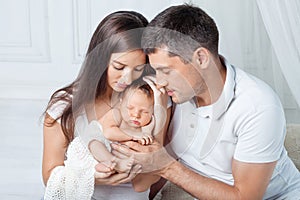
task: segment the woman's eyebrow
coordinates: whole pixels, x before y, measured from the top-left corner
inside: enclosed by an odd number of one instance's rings
[[[120,65],[127,66],[127,65],[123,63],[116,60],[113,60],[113,62],[119,64]]]

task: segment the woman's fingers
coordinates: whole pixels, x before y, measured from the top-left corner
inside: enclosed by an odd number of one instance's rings
[[[129,173],[117,173],[112,175],[108,177],[101,178],[101,176],[97,179],[95,173],[96,183],[97,184],[115,185],[118,185],[124,183],[130,182],[136,175],[142,171],[142,169],[141,165],[134,165]]]
[[[133,167],[130,172],[126,178],[122,179],[119,180],[119,184],[130,182],[137,174],[141,173],[142,169],[142,166],[140,165],[137,165],[133,166]]]
[[[165,88],[163,87],[162,87],[158,90],[163,94],[167,93],[166,92]]]
[[[95,171],[94,177],[96,178],[94,179],[100,179],[109,178],[107,177],[111,176],[112,172],[102,173],[104,172],[99,172]]]
[[[146,81],[145,79],[152,81],[154,83],[156,83],[156,77],[154,76],[145,76],[142,78]]]
[[[156,82],[156,78],[151,76],[145,76],[147,77],[143,77],[143,80],[150,86],[154,93],[155,94],[166,94],[166,91],[164,87],[162,86],[157,86]]]
[[[158,91],[158,88],[157,90],[156,86],[152,80],[144,77],[143,80],[150,86],[153,91]]]

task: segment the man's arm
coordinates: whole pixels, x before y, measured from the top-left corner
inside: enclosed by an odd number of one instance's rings
[[[233,186],[229,185],[217,180],[210,178],[205,177],[198,174],[187,168],[177,161],[172,163],[164,169],[159,171],[158,174],[172,182],[182,188],[189,193],[195,197],[199,199],[223,199],[221,200],[227,199],[232,200],[236,199],[251,200],[262,199],[267,187],[272,174],[274,168],[277,162],[266,163],[262,164],[255,164],[245,163],[233,160],[232,164],[233,168],[234,184]]]
[[[227,199],[231,200],[238,199],[248,200],[255,199],[262,199],[274,169],[276,162],[264,163],[259,164],[257,163],[246,163],[235,160],[232,161],[232,168],[234,180],[234,185],[232,186],[217,180],[203,176],[189,169],[179,162],[171,158],[163,147],[156,143],[147,146],[143,146],[132,142],[126,142],[126,145],[130,147],[130,149],[114,144],[113,149],[125,155],[135,154],[135,158],[137,162],[142,164],[143,168],[143,171],[152,172],[172,182],[182,188],[193,196],[199,199],[209,199],[222,200]]]

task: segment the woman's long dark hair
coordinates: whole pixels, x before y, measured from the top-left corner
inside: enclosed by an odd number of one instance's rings
[[[112,53],[118,53],[141,49],[141,38],[143,29],[147,26],[148,22],[146,18],[139,13],[132,11],[118,11],[106,16],[100,23],[92,36],[82,68],[82,69],[77,78],[71,84],[56,91],[51,97],[45,112],[58,102],[62,101],[67,103],[67,105],[60,116],[53,120],[45,120],[45,126],[51,126],[60,118],[62,130],[67,140],[67,145],[73,140],[74,136],[75,118],[83,109],[86,103],[90,103],[105,93],[107,88],[107,69],[109,62]],[[144,74],[152,70],[150,68],[147,64],[143,73]]]

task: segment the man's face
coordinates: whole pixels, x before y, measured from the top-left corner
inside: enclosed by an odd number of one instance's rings
[[[164,86],[168,94],[172,98],[173,102],[178,103],[182,103],[191,100],[195,96],[199,94],[203,88],[203,80],[200,74],[193,64],[190,63],[186,64],[177,56],[170,57],[167,50],[161,49],[156,49],[155,53],[149,54],[149,60],[151,65],[156,71],[157,85]]]

